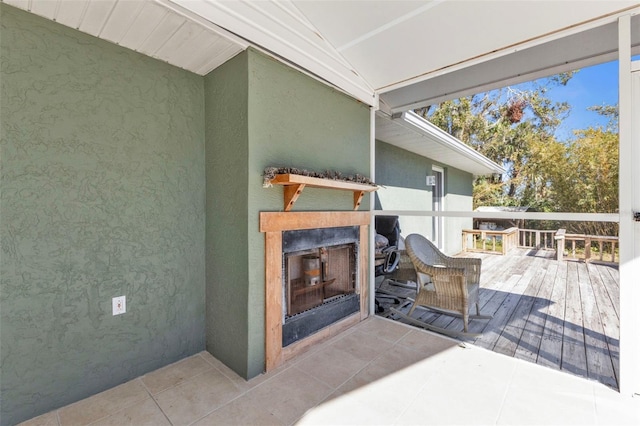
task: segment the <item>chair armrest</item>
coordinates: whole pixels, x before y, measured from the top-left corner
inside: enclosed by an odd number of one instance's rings
[[[453,268],[448,266],[442,265],[427,265],[421,262],[421,264],[417,265],[416,268],[419,272],[429,275],[433,277],[438,275],[443,276],[465,276],[465,270],[461,268]]]
[[[463,258],[465,257],[457,258],[451,258],[447,259],[446,266],[450,267],[461,268],[476,267],[480,268],[481,266],[482,260],[478,258]]]

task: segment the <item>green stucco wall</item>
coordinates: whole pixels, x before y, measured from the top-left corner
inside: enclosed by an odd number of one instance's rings
[[[247,194],[248,180],[248,56],[244,53],[235,57],[205,77],[206,145],[206,169],[207,191],[206,218],[207,236],[206,240],[207,350],[219,359],[243,376],[247,376],[248,282],[249,263],[248,258],[248,198]]]
[[[381,141],[376,141],[376,183],[385,186],[376,192],[375,208],[379,210],[431,211],[433,206],[432,187],[426,185],[425,179],[427,175],[431,175],[433,166],[438,166],[444,168],[444,209],[450,211],[472,211],[473,175],[469,173],[437,162]],[[464,228],[470,228],[472,223],[470,218],[443,218],[444,236],[444,251],[450,254],[458,253],[461,249],[462,244],[460,230]],[[403,238],[412,233],[419,233],[432,239],[433,226],[431,217],[411,216],[402,216],[400,222]]]
[[[473,175],[455,168],[450,167],[445,169],[445,192],[446,196],[445,205],[445,210],[452,211],[473,211]],[[444,219],[443,227],[444,227],[445,240],[444,251],[450,254],[456,254],[462,252],[462,240],[461,229],[473,229],[473,218],[449,217]]]
[[[0,3],[1,47],[0,109],[1,187],[0,220],[1,257],[0,330],[2,425],[12,424],[103,390],[204,349],[205,341],[205,246],[204,82],[203,78]],[[122,294],[127,296],[127,313],[112,317],[111,298]]]
[[[206,99],[224,104],[217,109],[207,109],[207,158],[213,158],[209,152],[216,149],[215,159],[207,167],[207,192],[215,194],[216,200],[207,204],[208,231],[207,250],[207,320],[208,350],[244,377],[253,377],[264,370],[264,234],[259,232],[259,211],[281,211],[283,207],[283,187],[262,188],[262,172],[266,166],[291,166],[320,171],[330,169],[349,174],[369,174],[369,111],[368,107],[256,51],[248,50],[205,77]],[[353,210],[353,196],[351,192],[307,188],[299,199],[293,210]],[[229,232],[235,226],[244,226],[237,236]],[[360,208],[369,204],[366,198]],[[216,167],[226,168],[216,171]]]

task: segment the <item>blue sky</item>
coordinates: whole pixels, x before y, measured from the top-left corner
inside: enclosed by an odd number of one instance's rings
[[[556,86],[548,92],[549,97],[556,101],[567,101],[572,107],[570,113],[556,133],[556,137],[560,140],[566,140],[573,137],[573,130],[599,126],[606,126],[608,119],[592,111],[587,110],[588,107],[598,105],[616,105],[618,101],[618,65],[617,60],[579,70],[565,86]]]

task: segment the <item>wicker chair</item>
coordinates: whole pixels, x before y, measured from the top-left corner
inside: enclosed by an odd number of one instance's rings
[[[471,318],[484,319],[492,318],[480,315],[479,300],[479,286],[481,267],[481,259],[471,258],[455,258],[444,255],[435,245],[422,235],[416,234],[410,234],[405,241],[407,253],[413,264],[417,273],[418,289],[415,301],[408,314],[409,318],[416,306],[423,306],[444,313],[462,317],[464,325],[464,332],[468,332],[469,306],[474,303],[477,315],[472,315]]]

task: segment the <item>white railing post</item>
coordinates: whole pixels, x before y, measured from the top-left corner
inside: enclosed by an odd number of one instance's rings
[[[565,243],[565,237],[566,229],[559,229],[554,237],[556,242],[556,249],[557,253],[556,256],[558,261],[562,261],[563,259]]]

